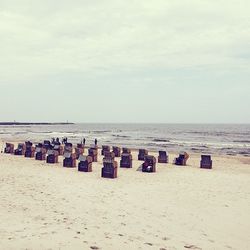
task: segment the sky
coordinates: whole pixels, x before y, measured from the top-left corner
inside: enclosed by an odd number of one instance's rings
[[[0,121],[93,122],[170,123],[250,123],[250,0],[244,0],[97,0],[0,0]]]

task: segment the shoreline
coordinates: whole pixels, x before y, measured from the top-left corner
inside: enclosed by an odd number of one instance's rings
[[[187,125],[128,125],[104,125],[100,124],[86,125],[77,124],[71,125],[52,125],[8,126],[0,126],[0,139],[7,141],[11,140],[16,141],[22,141],[29,140],[33,142],[38,142],[44,139],[57,138],[62,138],[67,137],[70,142],[75,144],[80,142],[80,139],[85,138],[87,144],[92,143],[96,137],[101,145],[108,145],[117,144],[117,146],[126,146],[134,149],[145,148],[151,151],[166,150],[169,152],[174,152],[185,151],[194,153],[236,156],[239,155],[250,157],[250,141],[246,138],[250,131],[250,126],[223,126],[217,127],[215,124],[210,127],[199,125],[195,126]]]

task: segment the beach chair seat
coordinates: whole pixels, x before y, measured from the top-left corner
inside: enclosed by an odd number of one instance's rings
[[[212,169],[212,164],[211,155],[201,155],[200,168],[207,169]]]
[[[122,168],[132,168],[132,154],[124,153],[121,155],[120,166]]]
[[[14,152],[14,144],[8,143],[7,142],[4,150],[4,153],[9,154],[13,154]]]
[[[42,143],[38,143],[35,148],[35,160],[39,160],[41,161],[46,159],[46,154],[47,150],[46,149]]]
[[[79,159],[79,157],[81,154],[82,156],[85,150],[84,144],[77,144],[77,148],[76,146],[75,149],[76,158]]]
[[[83,172],[92,172],[92,157],[90,156],[81,155],[79,156],[78,171]]]
[[[182,166],[186,166],[187,161],[189,157],[189,155],[185,152],[183,152],[179,154],[179,157],[175,158],[174,163],[176,165]]]
[[[121,157],[121,148],[116,146],[113,146],[112,148],[113,152],[115,155],[115,157]]]
[[[65,143],[64,148],[64,153],[67,152],[68,152],[72,153],[73,151],[73,147],[72,143]]]
[[[149,173],[156,172],[156,159],[155,157],[150,155],[146,155],[144,159],[144,163],[142,165],[142,172],[147,172]]]
[[[35,155],[35,148],[31,145],[33,145],[33,143],[29,141],[26,141],[25,144],[25,148],[26,148],[24,156],[27,158],[33,158]]]
[[[111,159],[103,159],[103,166],[101,176],[104,178],[117,178],[117,162]]]
[[[113,152],[108,151],[104,152],[104,159],[110,159],[114,160],[115,158],[115,153]]]
[[[58,152],[58,155],[63,155],[64,151],[64,149],[60,142],[55,142],[53,146],[53,149]]]
[[[92,147],[88,149],[88,155],[92,157],[92,161],[95,162],[99,161],[98,160],[98,149],[96,147]]]
[[[110,146],[104,145],[102,147],[101,155],[105,155],[106,152],[110,152]]]
[[[73,147],[72,143],[65,143],[64,150],[64,154],[63,167],[67,167],[70,168],[76,167],[76,155],[77,154],[73,153]]]
[[[158,162],[159,163],[168,163],[169,157],[168,158],[168,153],[165,151],[159,151]]]
[[[59,155],[58,151],[53,149],[49,149],[47,152],[47,156],[46,161],[47,163],[52,164],[58,163],[58,155]]]
[[[124,147],[122,149],[122,154],[131,154],[131,149]]]
[[[148,150],[144,149],[139,149],[138,160],[140,161],[144,161],[146,155],[148,155]]]
[[[14,155],[24,155],[25,153],[25,148],[26,150],[25,145],[24,143],[19,143],[17,147],[18,148],[14,150]]]
[[[43,145],[43,146],[46,150],[50,149],[51,145],[50,141],[48,140],[44,140]]]
[[[65,152],[64,154],[63,167],[73,168],[76,167],[76,155],[75,153]]]
[[[35,148],[33,147],[30,149],[25,151],[25,157],[28,158],[34,158],[35,156]]]

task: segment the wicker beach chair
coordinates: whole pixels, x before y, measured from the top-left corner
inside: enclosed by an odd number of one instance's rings
[[[46,161],[47,163],[52,164],[58,163],[58,155],[59,155],[58,151],[53,149],[49,149],[47,152],[47,156]]]
[[[158,162],[159,163],[168,163],[169,159],[168,153],[165,151],[159,151]]]
[[[31,145],[33,145],[33,143],[29,141],[26,141],[25,144],[26,149],[25,152],[25,157],[28,158],[33,158],[35,155],[35,148]]]
[[[83,172],[92,172],[92,158],[93,157],[89,156],[80,155],[78,161],[79,159],[78,167],[78,171]]]
[[[19,143],[17,147],[18,148],[14,150],[14,155],[25,155],[25,153],[26,147],[24,143]]]
[[[64,151],[64,149],[60,142],[55,142],[53,146],[53,149],[58,152],[58,155],[63,155]]]
[[[189,157],[189,155],[185,152],[183,152],[179,154],[179,157],[175,158],[174,163],[176,165],[182,166],[186,166],[187,161]]]
[[[39,160],[41,161],[46,159],[46,154],[47,150],[46,149],[42,143],[38,143],[35,148],[35,160]]]
[[[81,143],[76,145],[78,146],[75,148],[76,158],[79,159],[79,156],[82,155],[83,155],[85,148],[84,149],[84,144]]]
[[[142,172],[153,173],[151,172],[156,172],[156,159],[155,157],[150,155],[146,155],[144,159],[144,163],[142,165]]]
[[[96,146],[94,145],[92,145],[88,150],[88,155],[92,157],[92,161],[95,162],[99,161],[98,160],[98,150]]]
[[[115,157],[121,157],[121,148],[116,146],[113,146],[112,149],[115,155]]]
[[[132,168],[132,154],[124,153],[121,155],[120,166],[122,168]]]
[[[73,147],[72,143],[66,143],[64,147],[64,154],[63,167],[66,167],[71,168],[76,167],[76,155],[77,154],[73,153]]]
[[[114,160],[115,158],[115,153],[114,152],[106,151],[104,154],[104,158],[102,159],[110,159]]]
[[[139,149],[138,160],[140,161],[144,161],[146,155],[148,155],[148,150],[144,149]]]
[[[122,150],[122,154],[131,154],[131,149],[123,147]]]
[[[200,168],[207,169],[212,169],[212,164],[211,155],[201,155]]]
[[[7,142],[4,150],[4,153],[9,154],[13,154],[14,152],[14,144],[8,143]]]
[[[49,150],[51,148],[51,144],[49,140],[44,140],[43,145],[43,147],[47,150]]]
[[[101,176],[104,178],[117,178],[117,167],[118,165],[116,161],[112,159],[107,159],[107,158],[105,159],[104,157],[103,162],[103,166]]]
[[[105,155],[106,152],[110,152],[110,146],[104,145],[102,147],[101,155]]]

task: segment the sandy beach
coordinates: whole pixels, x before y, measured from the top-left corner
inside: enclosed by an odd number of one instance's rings
[[[213,156],[213,170],[204,170],[199,168],[200,155],[191,155],[187,167],[178,167],[171,164],[157,164],[157,172],[152,174],[143,173],[136,170],[141,163],[134,160],[132,169],[118,169],[118,179],[107,179],[101,178],[102,157],[99,155],[98,163],[93,163],[93,173],[79,173],[76,168],[72,169],[62,168],[62,156],[57,164],[52,165],[18,156],[0,154],[0,198],[1,202],[0,211],[0,235],[1,249],[159,249],[250,249],[250,157]],[[137,159],[137,152],[133,151],[133,158]],[[170,154],[170,163],[176,155]]]

